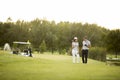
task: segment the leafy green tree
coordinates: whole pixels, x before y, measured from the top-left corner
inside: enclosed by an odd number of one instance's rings
[[[47,47],[46,49],[46,44],[44,40],[43,40],[39,48],[40,48],[40,52],[42,53],[46,51]]]
[[[118,53],[120,53],[120,29],[116,29],[118,30],[114,30],[110,31],[106,37],[105,44],[106,42],[106,46],[108,51],[112,51],[115,52],[117,58]]]
[[[25,23],[18,23],[20,24],[12,25],[12,26],[9,30],[7,34],[6,35],[7,39],[8,37],[11,42],[16,41],[27,41],[28,39],[28,30],[24,24]]]
[[[89,37],[87,38],[91,40],[92,46],[103,46],[103,35],[106,36],[106,35],[109,31],[105,30],[107,29],[102,28],[99,26],[95,24],[89,24],[87,23],[83,24],[79,22],[79,23],[74,22],[74,23],[67,22],[63,22],[55,23],[55,21],[51,21],[43,20],[38,19],[38,18],[32,21],[28,22],[18,20],[17,22],[13,22],[12,23],[11,18],[9,18],[6,23],[0,23],[0,46],[7,42],[12,43],[14,41],[27,41],[29,40],[31,42],[34,49],[35,50],[39,49],[40,44],[43,43],[43,39],[45,42],[47,50],[52,52],[53,53],[55,51],[59,51],[59,52],[61,55],[63,51],[67,51],[69,50],[71,46],[71,42],[73,38],[73,37],[77,36],[78,38],[79,44],[80,42],[80,48],[82,45],[82,40],[85,35]]]
[[[3,46],[6,42],[8,43],[12,42],[8,39],[7,35],[8,35],[11,28],[13,24],[11,23],[1,23],[0,21],[0,46]]]

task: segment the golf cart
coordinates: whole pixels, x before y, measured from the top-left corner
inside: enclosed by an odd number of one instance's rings
[[[27,42],[15,42],[17,41],[13,42],[13,47],[12,51],[14,51],[11,53],[19,55],[20,53],[20,55],[32,57],[32,51],[30,47],[31,43],[29,41]]]

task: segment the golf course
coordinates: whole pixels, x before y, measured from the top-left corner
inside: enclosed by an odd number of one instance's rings
[[[80,63],[73,64],[72,61],[72,56],[65,55],[61,55],[55,54],[54,55],[45,53],[43,54],[33,54],[33,57],[26,57],[24,56],[11,54],[7,52],[1,51],[0,52],[0,80],[120,80],[120,68],[119,66],[111,65],[106,65],[106,63],[105,62],[95,61],[97,60],[88,59],[88,63],[87,64],[83,64],[80,60]],[[81,58],[80,59],[81,61]]]

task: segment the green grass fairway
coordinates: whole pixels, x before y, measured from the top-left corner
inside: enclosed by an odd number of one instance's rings
[[[0,80],[120,80],[120,66],[111,66],[107,65],[103,62],[101,62],[89,59],[88,62],[88,64],[83,64],[81,63],[77,64],[73,64],[72,61],[72,57],[70,56],[64,55],[60,55],[42,54],[33,54],[33,58],[21,56],[20,55],[16,55],[5,53],[7,52],[0,51]]]

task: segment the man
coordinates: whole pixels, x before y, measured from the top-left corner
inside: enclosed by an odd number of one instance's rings
[[[88,53],[88,51],[91,46],[91,43],[88,39],[87,41],[87,37],[86,35],[83,39],[82,46],[82,61],[83,63],[87,63]]]
[[[32,50],[29,46],[28,49],[29,57],[32,57]]]

